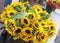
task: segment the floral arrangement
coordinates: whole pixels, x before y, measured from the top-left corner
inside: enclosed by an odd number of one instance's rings
[[[4,23],[6,26],[5,30],[12,36],[13,36],[14,41],[15,40],[20,39],[22,39],[27,42],[31,40],[37,43],[46,43],[48,39],[52,37],[55,33],[56,29],[55,23],[51,20],[50,19],[50,15],[47,13],[49,12],[47,12],[40,7],[40,5],[36,5],[30,6],[29,2],[15,2],[11,4],[6,7],[5,8],[1,14],[1,19]]]

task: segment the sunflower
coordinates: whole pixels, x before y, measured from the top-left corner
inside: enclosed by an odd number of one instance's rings
[[[1,14],[1,19],[4,23],[6,19],[7,21],[8,19],[8,15],[7,17],[6,11],[3,11]]]
[[[32,33],[32,31],[33,29],[29,27],[25,27],[27,28],[23,28],[24,35],[27,36],[31,35]]]
[[[36,17],[38,21],[41,19],[41,16],[38,14]]]
[[[22,21],[20,23],[26,26],[29,26],[30,23],[28,18],[24,17],[20,19]]]
[[[51,21],[49,17],[48,19],[41,19],[37,21],[40,22],[46,22],[48,25],[49,21]]]
[[[40,30],[36,33],[36,43],[45,43],[46,42],[48,37],[46,33],[44,31]]]
[[[8,10],[13,10],[15,9],[11,6],[9,4],[6,8],[5,6],[5,10],[10,11]]]
[[[5,21],[6,29],[5,29],[8,33],[12,35],[14,30],[16,27],[16,25],[14,19],[10,19]]]
[[[7,25],[5,29],[11,36],[13,33],[13,31],[10,31],[11,29],[12,28],[8,28]]]
[[[31,21],[29,22],[35,23],[36,21],[36,15],[33,13],[29,12],[28,14],[27,12],[27,18]]]
[[[10,17],[18,12],[15,10],[10,10],[8,11],[7,12],[8,17]]]
[[[13,34],[13,39],[15,40],[20,38],[21,39],[23,37],[22,32],[22,28],[20,27],[16,27],[15,30],[14,29],[12,36]]]
[[[47,34],[51,31],[48,25],[46,26],[44,26],[43,29]]]
[[[6,28],[5,29],[8,33],[12,35],[13,33],[12,29],[8,26],[10,26],[8,22],[8,20],[5,21]]]
[[[28,0],[27,2],[24,2],[24,6],[26,4],[29,4]]]
[[[52,38],[55,34],[55,31],[50,31],[48,34],[48,38]]]
[[[48,25],[50,30],[48,34],[49,38],[50,38],[54,35],[56,31],[56,27],[54,22],[50,21],[49,23],[48,21]]]
[[[56,31],[56,27],[54,25],[50,25],[52,26],[49,26],[50,30],[52,31]]]
[[[14,19],[9,19],[9,21],[10,27],[13,31],[16,26],[16,23]]]
[[[33,25],[34,27],[38,29],[38,28],[42,29],[40,28],[41,26],[39,22],[35,22]]]
[[[43,12],[47,15],[48,15],[48,12],[46,11]]]
[[[21,11],[21,12],[25,12],[26,11],[26,7],[23,7]]]
[[[42,11],[38,13],[41,17],[44,16],[49,15],[44,11]]]
[[[29,11],[30,9],[30,5],[28,1],[23,3],[24,5],[25,8],[26,6],[26,10]]]
[[[34,9],[36,10],[36,13],[39,12],[43,11],[41,10],[43,9],[39,6],[41,5],[34,5],[33,8]]]
[[[22,38],[23,40],[29,42],[27,41],[31,40],[32,36],[32,28],[28,27],[24,28],[23,29],[23,37]]]
[[[32,40],[32,36],[24,36],[24,34],[22,39],[27,42],[30,42],[28,41]]]
[[[15,3],[11,3],[11,6],[15,7],[18,6],[23,6],[23,3],[21,2],[13,2]]]
[[[56,26],[54,22],[53,21],[49,21],[48,24],[51,31],[56,31]]]
[[[39,22],[42,27],[43,27],[47,26],[47,22],[42,21],[40,22]]]
[[[60,4],[60,0],[56,0],[56,2],[59,6]]]

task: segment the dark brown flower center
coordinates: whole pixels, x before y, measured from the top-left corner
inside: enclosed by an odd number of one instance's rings
[[[43,23],[40,25],[44,26],[46,24]]]
[[[51,26],[51,31],[53,28],[53,26]]]
[[[53,34],[54,33],[50,33],[49,36]]]
[[[40,26],[36,23],[35,22],[35,26],[38,28]]]
[[[29,37],[27,37],[27,39],[31,38],[31,36]]]
[[[21,31],[21,29],[19,29],[14,32],[16,33],[20,33]]]
[[[40,11],[38,8],[37,11]]]
[[[10,15],[13,15],[15,13],[11,12]]]
[[[43,34],[39,32],[38,31],[37,35],[40,36]]]
[[[24,31],[27,33],[25,34],[30,34],[32,32],[29,30]]]
[[[24,19],[25,24],[29,24],[28,23],[27,19]]]
[[[53,23],[48,24],[51,25]]]
[[[44,36],[41,36],[42,39],[44,39]]]
[[[37,36],[39,33],[38,31]]]
[[[14,27],[15,27],[13,23],[12,25]]]

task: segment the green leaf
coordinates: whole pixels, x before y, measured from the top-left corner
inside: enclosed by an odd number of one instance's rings
[[[16,22],[16,26],[18,27],[22,27],[20,28],[26,27],[24,25],[20,23],[20,19],[17,19]]]
[[[24,13],[18,13],[14,15],[12,15],[12,18],[17,19],[19,19],[25,16],[26,16],[27,12],[22,12]]]
[[[38,29],[33,29],[32,36],[34,37],[35,36]]]
[[[26,10],[30,9],[30,6],[26,5]]]
[[[32,19],[33,15],[32,14],[27,17],[30,19]]]
[[[4,17],[7,18],[9,17],[5,14]]]
[[[40,20],[48,19],[50,16],[51,15],[46,15],[44,14],[41,18]]]
[[[50,17],[50,15],[48,15],[47,14],[46,19]]]
[[[20,22],[20,27],[23,28],[25,27],[23,23],[22,25]]]
[[[12,29],[10,27],[10,23],[8,21],[7,25],[9,30],[12,31]]]
[[[20,6],[16,6],[15,9],[16,10],[20,12],[21,11],[21,7]]]
[[[20,23],[18,18],[16,21],[16,25],[18,28],[20,24],[18,23]]]
[[[9,31],[13,32],[11,28],[9,27],[8,26]]]

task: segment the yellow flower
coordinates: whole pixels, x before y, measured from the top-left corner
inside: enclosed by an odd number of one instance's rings
[[[14,19],[10,19],[5,21],[6,29],[5,29],[9,34],[13,35],[13,31],[15,30],[16,26]]]
[[[38,29],[39,27],[41,30],[41,26],[39,22],[35,22],[34,24],[32,23],[34,26],[34,27]]]
[[[29,26],[30,23],[29,22],[28,18],[24,17],[22,19],[21,17],[21,22],[19,23],[26,25],[24,26]]]
[[[56,26],[54,22],[53,21],[49,21],[48,24],[50,31],[48,34],[49,38],[51,38],[56,32]]]
[[[25,36],[23,35],[24,38],[22,38],[24,41],[29,42],[31,39],[32,41],[32,36]]]
[[[39,11],[37,15],[40,15],[41,17],[45,15],[47,16],[48,14],[49,13],[45,11],[41,11],[40,13]]]
[[[27,2],[24,2],[24,4],[29,4],[28,0]]]
[[[54,31],[50,31],[50,33],[48,33],[48,38],[52,38],[54,36],[56,32]]]
[[[31,21],[29,22],[35,23],[36,21],[36,15],[33,13],[29,12],[28,14],[27,12],[27,18]]]
[[[37,21],[40,22],[44,22],[48,23],[50,20],[50,18],[47,19],[39,20]]]
[[[8,25],[8,20],[5,21],[6,28],[5,29],[8,33],[12,35],[13,33],[11,29]]]
[[[40,25],[43,27],[47,26],[47,22],[42,21],[41,20]]]
[[[44,11],[43,10],[44,14],[48,15],[48,12],[46,11]]]
[[[49,24],[50,19],[45,19],[47,20],[42,20],[40,23],[40,24],[44,31],[49,32],[50,30],[50,28],[48,24]]]
[[[16,26],[16,23],[14,19],[9,19],[9,21],[10,27],[13,31]]]
[[[1,19],[4,23],[6,19],[7,21],[8,19],[8,15],[7,17],[6,11],[3,11],[1,14]]]
[[[49,26],[52,31],[55,31],[56,29],[55,23],[54,22],[52,23],[53,22],[49,23]]]
[[[31,35],[32,33],[32,31],[33,29],[29,27],[25,27],[27,28],[23,28],[24,35],[27,36]]]
[[[60,4],[60,0],[56,0],[56,2],[59,6]]]
[[[29,42],[27,41],[31,40],[32,36],[32,28],[28,27],[24,28],[23,29],[23,37],[22,38],[23,40]]]
[[[14,33],[16,34],[13,35],[17,34],[21,34],[22,30],[22,28],[18,27],[17,26],[13,32]]]
[[[6,27],[5,30],[11,35],[14,33],[8,29],[10,28]]]
[[[15,9],[11,6],[9,4],[6,8],[5,6],[5,10],[10,11],[8,10],[13,10]]]
[[[28,1],[23,3],[26,8],[27,4],[29,7],[30,5]]]
[[[10,17],[18,12],[15,10],[10,10],[8,11],[7,12],[8,17]]]
[[[10,5],[14,7],[19,6],[23,6],[23,3],[21,2],[15,2]]]
[[[41,30],[37,32],[36,37],[36,43],[46,43],[48,37],[46,33],[43,31]]]
[[[40,5],[34,5],[33,8],[34,9],[36,10],[36,13],[42,11],[42,7],[41,9]]]
[[[49,27],[51,31],[56,31],[56,25],[53,21],[49,21],[48,24]]]
[[[20,38],[21,39],[23,37],[22,32],[22,28],[18,27],[16,29],[15,27],[15,31],[14,29],[12,36],[13,34],[13,39],[16,40]]]
[[[21,11],[22,13],[26,11],[26,7],[23,7]]]

